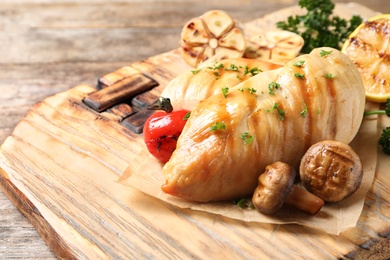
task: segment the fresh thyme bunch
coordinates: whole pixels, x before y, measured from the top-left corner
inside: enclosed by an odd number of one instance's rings
[[[276,24],[278,28],[296,33],[302,36],[305,42],[301,52],[304,53],[309,53],[312,49],[320,47],[332,47],[340,50],[344,42],[357,26],[359,26],[363,21],[361,17],[355,15],[348,21],[337,16],[333,16],[334,3],[330,0],[299,0],[299,6],[307,10],[307,14],[303,15],[289,16],[286,21],[281,21]]]

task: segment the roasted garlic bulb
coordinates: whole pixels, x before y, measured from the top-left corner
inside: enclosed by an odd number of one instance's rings
[[[212,58],[218,60],[229,58],[241,58],[245,50],[246,44],[243,32],[237,25],[234,19],[226,12],[219,10],[212,10],[203,14],[202,16],[191,19],[183,28],[181,34],[181,54],[185,61],[190,65],[195,67],[200,63]]]
[[[271,31],[265,31],[247,40],[247,46],[244,55],[245,58],[258,59],[267,60],[277,62],[286,62],[296,57],[300,52],[304,44],[303,38],[299,35],[295,33],[287,31],[281,30],[275,30]]]

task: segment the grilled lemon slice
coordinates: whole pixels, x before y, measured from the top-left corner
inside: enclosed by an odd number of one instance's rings
[[[356,65],[362,76],[365,88],[366,98],[367,100],[380,103],[385,102],[390,96],[390,14],[382,14],[371,18],[357,27],[353,33],[347,39],[342,48],[342,52],[346,54]]]

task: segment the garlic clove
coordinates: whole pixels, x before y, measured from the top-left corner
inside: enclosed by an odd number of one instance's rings
[[[219,46],[227,48],[234,49],[242,53],[245,51],[246,42],[242,32],[239,28],[235,28],[223,36],[219,39]]]
[[[198,64],[206,61],[209,61],[211,57],[214,57],[215,53],[215,48],[209,47],[211,46],[206,46],[203,53],[202,54],[199,58],[198,63]]]
[[[215,50],[215,54],[218,58],[219,60],[223,59],[232,58],[240,58],[242,55],[242,53],[236,50],[231,49],[222,47],[220,47]]]
[[[186,62],[188,64],[195,67],[199,63],[199,59],[202,57],[205,50],[205,47],[203,46],[192,46],[187,44],[183,42],[181,48],[180,47],[180,52],[182,57]]]
[[[204,24],[203,20],[199,17],[190,20],[184,27],[181,33],[181,39],[188,44],[194,45],[198,45],[207,44],[209,40],[208,32]]]
[[[266,31],[256,36],[251,37],[247,42],[247,48],[245,51],[244,57],[249,58],[268,60],[276,61],[281,60],[289,60],[295,58],[300,52],[303,46],[304,42],[303,38],[297,34],[292,32],[280,30],[276,30],[274,31]]]
[[[218,38],[232,29],[235,25],[235,23],[231,16],[225,12],[220,10],[212,10],[205,13],[201,16],[203,20],[207,25],[207,27],[209,31],[214,37]]]

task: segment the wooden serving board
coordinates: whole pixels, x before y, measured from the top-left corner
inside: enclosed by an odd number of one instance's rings
[[[135,132],[138,120],[127,120],[133,116],[139,114],[143,106],[159,94],[166,84],[178,74],[191,68],[180,58],[177,49],[119,69],[100,78],[99,85],[106,88],[134,75],[155,81],[158,85],[137,100],[120,100],[121,107],[115,101],[101,111],[96,111],[84,103],[84,99],[97,90],[94,86],[81,85],[48,98],[34,105],[2,145],[0,152],[0,185],[8,197],[31,221],[53,252],[60,258],[103,259],[138,259],[142,258],[177,259],[213,259],[217,258],[242,259],[285,259],[308,258],[322,259],[352,257],[360,247],[368,247],[371,243],[385,239],[390,232],[390,179],[383,176],[390,170],[390,159],[378,153],[377,177],[366,197],[365,206],[357,226],[337,236],[318,230],[296,225],[279,225],[242,222],[217,215],[185,209],[181,209],[144,194],[136,189],[118,183],[119,177],[144,147],[141,136]],[[260,26],[269,27],[270,22],[297,11],[298,7],[293,7],[249,23],[246,27],[247,35],[254,34]],[[339,5],[337,12],[346,16],[354,9],[368,17],[375,13],[361,6]]]

